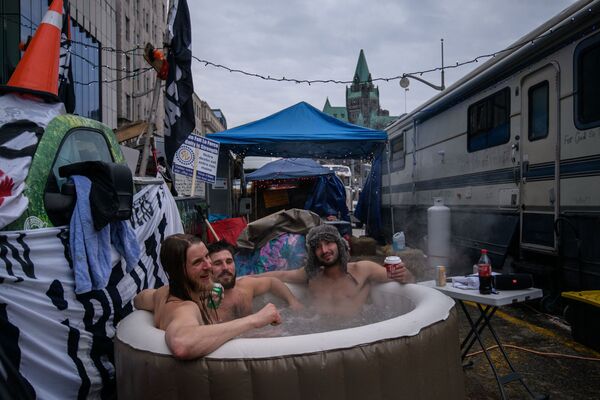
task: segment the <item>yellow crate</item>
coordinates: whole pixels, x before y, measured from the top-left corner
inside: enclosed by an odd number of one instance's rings
[[[591,290],[589,291],[581,291],[577,292],[573,291],[569,292],[564,292],[560,295],[565,298],[578,301],[600,308],[600,290]]]

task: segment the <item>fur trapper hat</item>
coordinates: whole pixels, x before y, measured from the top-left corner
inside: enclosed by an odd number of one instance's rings
[[[342,272],[347,272],[347,265],[350,259],[349,246],[345,239],[342,238],[338,230],[333,225],[322,224],[311,229],[306,236],[307,262],[305,270],[309,279],[315,277],[320,267],[319,262],[316,257],[315,252],[317,246],[320,241],[323,240],[337,244],[339,255],[339,261]]]

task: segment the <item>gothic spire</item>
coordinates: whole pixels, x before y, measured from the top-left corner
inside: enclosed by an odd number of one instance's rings
[[[358,76],[358,82],[369,82],[370,74],[366,60],[363,49],[361,49],[360,52],[355,72],[354,77],[355,82]]]

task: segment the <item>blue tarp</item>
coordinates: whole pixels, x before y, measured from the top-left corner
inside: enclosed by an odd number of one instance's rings
[[[237,154],[244,156],[277,156],[287,158],[322,158],[345,159],[372,158],[377,151],[382,148],[387,138],[386,132],[371,129],[347,123],[323,113],[306,102],[301,102],[295,105],[259,120],[215,134],[211,134],[206,137],[220,142],[221,149],[230,150]]]
[[[323,218],[331,215],[338,217],[342,220],[350,222],[349,211],[346,204],[346,193],[342,181],[334,174],[319,177],[311,194],[307,200],[304,208],[314,212]]]
[[[355,217],[366,225],[366,234],[382,242],[383,242],[382,222],[381,213],[381,175],[383,151],[380,151],[376,156],[372,164],[371,170],[360,196],[354,213]]]
[[[289,179],[311,176],[318,176],[332,174],[334,172],[323,166],[311,159],[297,158],[291,158],[289,159],[282,159],[271,162],[251,173],[246,175],[246,181],[262,180]]]

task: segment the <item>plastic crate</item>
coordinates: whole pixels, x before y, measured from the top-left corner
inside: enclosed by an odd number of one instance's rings
[[[572,336],[576,341],[594,349],[600,352],[600,290],[591,290],[593,291],[569,292],[563,292],[562,295],[569,303],[569,310],[566,317],[571,324],[571,332]]]

